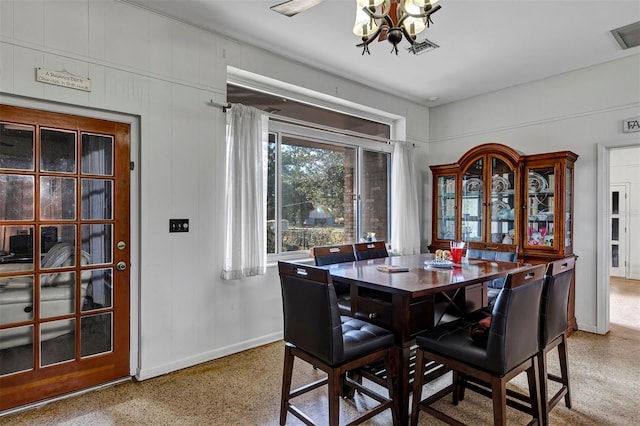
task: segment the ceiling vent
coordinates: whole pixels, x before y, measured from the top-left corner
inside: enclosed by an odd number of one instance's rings
[[[408,51],[417,55],[439,48],[439,46],[428,39],[424,39],[423,41],[416,41],[414,44],[407,48]]]
[[[640,21],[632,24],[615,29],[610,31],[622,49],[626,49],[636,47],[640,45]]]

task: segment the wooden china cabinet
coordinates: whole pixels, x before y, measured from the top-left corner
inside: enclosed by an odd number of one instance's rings
[[[546,263],[553,260],[573,255],[573,194],[574,164],[578,157],[574,152],[566,151],[528,155],[522,154],[507,146],[495,143],[489,143],[472,148],[453,164],[430,166],[433,176],[432,242],[429,251],[448,248],[450,240],[485,243],[488,247],[514,243],[518,248],[519,260],[532,264]],[[568,313],[569,323],[568,332],[577,328],[575,317],[575,276],[571,288]]]

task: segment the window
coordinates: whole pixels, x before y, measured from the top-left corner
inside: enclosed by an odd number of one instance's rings
[[[305,257],[311,247],[331,244],[357,242],[369,235],[379,240],[389,240],[390,204],[389,193],[390,181],[391,148],[380,135],[388,140],[389,126],[303,104],[296,108],[296,102],[261,93],[253,100],[261,109],[272,112],[269,122],[267,200],[267,253],[272,257]],[[259,93],[234,86],[228,93],[228,101],[251,105],[247,93]],[[273,113],[276,105],[282,107],[285,102],[287,113],[296,117],[293,121]],[[319,122],[320,127],[301,121],[301,117]],[[330,123],[334,126],[348,125],[351,129],[327,128]],[[352,128],[364,129],[369,134],[357,134]],[[269,97],[273,97],[273,103],[269,104]],[[324,113],[315,113],[314,108]]]

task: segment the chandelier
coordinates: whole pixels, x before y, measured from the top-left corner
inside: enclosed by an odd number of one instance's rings
[[[355,35],[361,37],[362,42],[356,46],[363,48],[362,54],[370,54],[368,45],[376,39],[382,40],[386,39],[393,45],[392,52],[398,53],[398,45],[404,37],[413,46],[416,41],[416,36],[431,24],[431,15],[440,9],[441,5],[433,6],[439,0],[356,0],[357,7],[355,24],[352,31]]]

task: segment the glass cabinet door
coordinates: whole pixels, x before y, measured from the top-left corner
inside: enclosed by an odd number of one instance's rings
[[[525,245],[532,248],[556,247],[554,207],[555,209],[555,181],[556,173],[554,167],[546,167],[542,168],[528,168],[527,213],[527,227],[525,231],[526,240]]]
[[[455,212],[456,182],[456,175],[449,176],[439,176],[436,183],[437,187],[436,208],[436,234],[438,239],[449,240],[455,239],[455,223],[456,219]]]
[[[515,206],[515,172],[506,162],[499,158],[491,158],[491,184],[490,203],[491,207],[490,228],[490,243],[516,244],[516,229],[515,225],[516,221]]]
[[[462,183],[462,203],[461,207],[462,221],[462,240],[467,241],[484,241],[483,217],[484,197],[484,162],[482,158],[474,162],[464,173]]]

